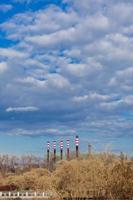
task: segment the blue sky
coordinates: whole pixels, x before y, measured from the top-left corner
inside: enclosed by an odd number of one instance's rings
[[[33,153],[43,156],[46,142],[48,140],[52,141],[70,138],[72,149],[74,149],[74,138],[77,133],[80,138],[80,149],[87,152],[87,144],[91,143],[96,151],[103,151],[108,149],[116,153],[123,151],[131,155],[133,151],[133,56],[133,20],[132,16],[133,10],[133,2],[130,0],[125,1],[121,0],[116,1],[112,0],[49,0],[1,0],[0,3],[0,153],[21,154]]]

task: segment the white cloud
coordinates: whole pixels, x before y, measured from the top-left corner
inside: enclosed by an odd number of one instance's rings
[[[12,9],[14,7],[12,5],[8,4],[1,4],[0,7],[0,11],[5,12],[6,12]]]
[[[132,78],[133,74],[133,67],[129,67],[131,68],[127,68],[123,70],[117,72],[116,75],[119,77],[123,77],[121,78],[125,77],[129,77],[128,78],[131,76]]]
[[[26,53],[21,52],[10,48],[0,48],[0,56],[4,57],[13,58],[22,58],[26,56]]]
[[[124,100],[124,101],[127,105],[132,106],[133,104],[133,95],[128,95],[130,96],[126,96]]]
[[[23,13],[18,13],[0,25],[1,29],[5,35],[4,37],[13,41],[12,47],[0,48],[0,71],[1,75],[0,84],[0,95],[1,103],[5,108],[9,105],[16,105],[19,107],[11,107],[7,108],[6,112],[24,112],[34,110],[30,107],[21,107],[25,101],[29,105],[38,105],[44,115],[38,119],[42,120],[44,116],[52,123],[54,129],[58,122],[64,124],[69,123],[67,129],[73,128],[77,125],[78,130],[82,129],[100,132],[99,127],[104,127],[106,133],[106,124],[113,123],[113,128],[109,125],[110,131],[120,126],[123,131],[122,123],[118,119],[125,112],[130,113],[132,110],[133,70],[132,66],[133,60],[133,55],[132,18],[133,2],[128,0],[126,4],[124,0],[113,1],[99,0],[64,0],[68,4],[64,10],[58,6],[52,5],[42,8],[36,11],[28,10]],[[127,130],[131,126],[129,122],[125,122]],[[96,127],[89,126],[93,120]],[[111,118],[117,118],[117,125]],[[8,64],[8,73],[3,73],[7,68]]]
[[[129,91],[131,90],[132,92],[133,77],[132,79],[133,75],[133,67],[131,67],[121,70],[117,71],[115,75],[114,74],[114,78],[113,76],[109,82],[109,86],[110,85],[115,87],[119,85],[119,86],[122,90]]]
[[[110,14],[113,20],[117,20],[115,21],[119,23],[120,24],[124,24],[124,25],[126,24],[127,25],[133,22],[132,15],[133,10],[133,6],[132,3],[129,3],[128,0],[126,4],[124,1],[122,1],[117,4],[113,5],[111,9],[110,10]],[[117,14],[119,13],[124,13],[121,15]]]
[[[13,2],[18,3],[25,3],[29,4],[37,0],[12,0]],[[38,2],[40,1],[44,1],[42,0],[38,0]]]
[[[16,82],[18,83],[25,84],[23,85],[27,84],[27,86],[32,85],[30,86],[41,88],[46,88],[46,81],[45,80],[43,81],[38,80],[32,77],[28,76],[28,77],[22,79],[22,78],[17,79]]]
[[[87,95],[81,96],[76,96],[72,99],[76,102],[80,102],[84,101],[88,100],[86,101],[92,100],[97,102],[100,101],[105,101],[110,99],[110,96],[106,95],[99,94],[95,92],[91,92]]]
[[[37,107],[31,106],[27,106],[29,107],[8,107],[6,110],[6,112],[32,112],[39,111],[39,108]]]
[[[58,138],[70,135],[76,134],[75,130],[71,129],[68,130],[67,127],[61,127],[58,129],[59,128],[55,128],[41,127],[43,128],[33,129],[35,130],[29,129],[24,129],[20,128],[12,129],[9,134],[8,131],[6,132],[10,135],[14,135],[29,136],[33,137],[36,136],[34,137],[39,136],[47,136],[49,135],[54,136],[58,136]],[[67,130],[67,131],[65,130],[66,128]]]
[[[107,100],[111,97],[108,95],[97,94],[96,92],[92,92],[89,94],[89,98],[93,99],[102,100],[106,101]]]
[[[123,101],[124,100],[119,100],[119,101],[105,102],[100,103],[100,107],[106,110],[111,110],[111,111],[115,109],[116,111],[116,107],[117,108],[122,105]]]
[[[68,80],[62,76],[58,74],[49,74],[45,76],[45,80],[37,80],[36,78],[30,77],[30,76],[23,79],[19,79],[15,80],[19,83],[26,84],[31,84],[31,85],[39,88],[48,89],[52,88],[55,89],[55,88],[57,89],[61,89],[70,87],[70,84]]]
[[[30,43],[36,44],[43,47],[43,46],[46,47],[52,48],[50,47],[56,47],[58,45],[64,44],[64,45],[66,44],[67,46],[67,42],[74,42],[75,40],[74,36],[75,34],[75,28],[71,28],[68,30],[61,30],[57,32],[53,33],[49,35],[34,36],[28,37],[26,39],[27,42],[32,42]]]
[[[58,74],[50,74],[52,75],[48,75],[47,78],[48,82],[47,80],[48,87],[49,86],[55,87],[63,89],[64,88],[68,88],[70,85],[69,81],[65,78],[62,76]]]
[[[6,62],[0,62],[0,74],[1,74],[6,71],[8,67]]]
[[[83,95],[85,96],[77,96],[73,97],[73,101],[78,102],[82,102],[87,100],[88,99],[88,95]]]

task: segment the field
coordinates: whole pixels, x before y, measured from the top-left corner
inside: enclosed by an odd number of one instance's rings
[[[133,199],[133,162],[131,158],[128,158],[122,154],[119,156],[109,153],[103,153],[99,154],[83,155],[76,159],[72,159],[69,161],[64,160],[62,161],[57,160],[56,164],[52,163],[52,159],[50,165],[50,171],[38,161],[38,165],[32,161],[35,161],[35,157],[29,158],[30,162],[28,162],[22,167],[16,163],[15,158],[8,157],[8,166],[5,160],[2,164],[2,155],[0,158],[0,168],[1,172],[0,177],[0,185],[8,185],[12,184],[16,186],[17,190],[22,191],[28,190],[29,191],[33,190],[36,191],[52,191],[57,194],[57,199],[79,197],[100,197],[101,199],[120,200]]]

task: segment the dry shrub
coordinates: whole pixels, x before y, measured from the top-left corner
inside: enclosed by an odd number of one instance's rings
[[[133,195],[133,163],[129,161],[122,161],[124,162],[119,162],[113,167],[111,171],[111,175],[109,181],[109,185],[108,189],[115,200],[116,199],[132,199]]]
[[[55,181],[54,179],[56,188],[63,196],[78,197],[88,196],[90,191],[94,191],[102,189],[107,187],[107,181],[108,177],[107,170],[103,162],[102,162],[97,159],[92,159],[88,160],[73,160],[69,162],[63,162],[57,169],[54,173]]]
[[[0,179],[0,184],[14,184],[18,186],[20,190],[34,190],[53,191],[56,195],[58,200],[60,196],[61,197],[86,197],[90,196],[101,197],[109,198],[113,200],[117,200],[118,199],[123,200],[127,199],[132,199],[133,195],[133,161],[129,160],[122,159],[122,161],[119,157],[107,153],[92,155],[87,159],[83,159],[67,161],[63,161],[56,164],[56,169],[52,172],[50,172],[46,169],[40,168],[36,169],[32,169],[28,172],[21,175],[17,175],[6,177],[4,180]]]
[[[23,174],[24,175],[11,176],[7,178],[6,183],[9,184],[13,183],[13,184],[17,185],[20,190],[48,190],[46,189],[51,188],[51,174],[48,170],[39,168],[38,169],[34,169],[30,171]]]

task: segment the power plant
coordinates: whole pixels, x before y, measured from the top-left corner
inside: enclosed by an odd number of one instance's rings
[[[57,158],[56,153],[57,142],[54,140],[52,143],[53,150],[51,153],[50,150],[51,150],[50,145],[51,144],[48,140],[47,145],[47,166],[49,166],[50,160],[50,156],[52,152],[52,159],[55,164],[56,160],[56,156]],[[75,138],[75,156],[78,160],[79,154],[79,138],[77,135]],[[66,159],[69,160],[70,160],[70,141],[68,138],[65,142],[66,142],[66,151],[65,149],[66,155]],[[64,141],[62,139],[59,143],[60,153],[60,160],[63,160],[64,152]]]

